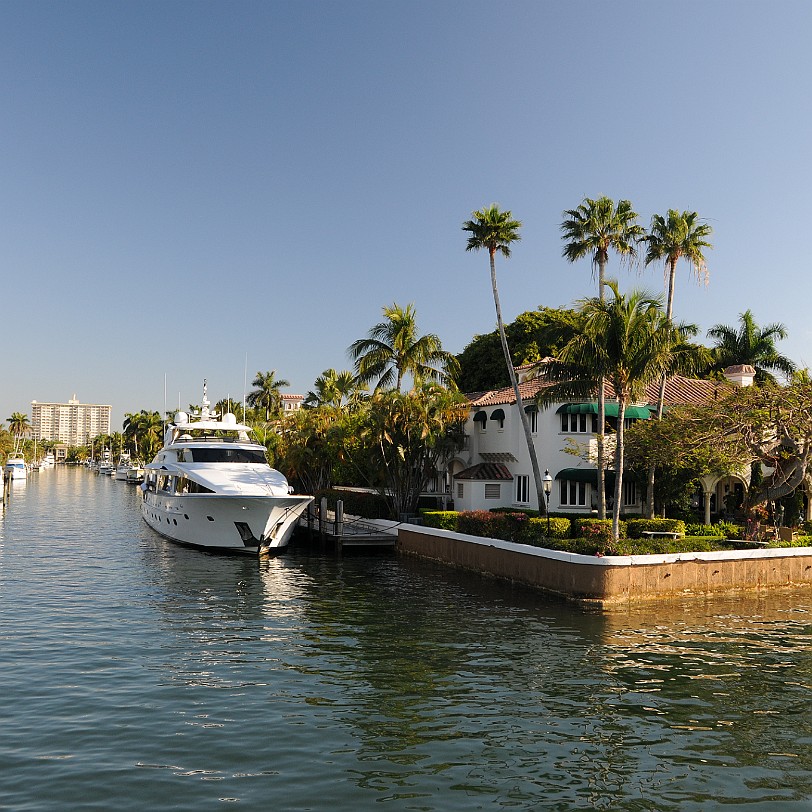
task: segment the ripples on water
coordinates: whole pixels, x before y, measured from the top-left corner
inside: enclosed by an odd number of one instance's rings
[[[40,472],[15,492],[0,525],[0,692],[0,808],[18,810],[83,809],[195,809],[355,810],[379,803],[402,810],[538,809],[700,810],[738,808],[771,810],[812,809],[811,602],[809,592],[652,606],[625,611],[589,612],[521,589],[396,556],[335,556],[301,545],[270,561],[208,555],[171,545],[141,522],[134,488],[76,469]]]

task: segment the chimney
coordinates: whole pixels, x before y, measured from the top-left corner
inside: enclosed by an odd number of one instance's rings
[[[755,374],[755,369],[750,365],[736,365],[728,367],[723,370],[724,377],[732,384],[741,387],[753,386]]]

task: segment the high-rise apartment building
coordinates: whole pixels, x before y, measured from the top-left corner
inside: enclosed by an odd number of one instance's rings
[[[32,415],[31,422],[33,436],[38,439],[54,441],[73,446],[85,444],[90,439],[100,434],[109,434],[111,429],[111,405],[84,404],[79,402],[75,395],[66,403],[43,403],[32,401]]]

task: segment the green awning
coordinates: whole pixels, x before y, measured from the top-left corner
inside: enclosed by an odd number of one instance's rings
[[[556,480],[562,480],[588,483],[597,486],[597,470],[584,468],[566,468],[560,470],[555,477]],[[604,477],[605,483],[614,482],[615,476],[615,471],[607,470]]]
[[[475,413],[473,420],[475,422],[480,422],[485,423],[487,419],[487,414],[484,410],[480,410]]]
[[[557,409],[557,413],[578,414],[598,414],[598,403],[570,403],[564,404]],[[644,419],[648,419],[651,413],[647,407],[633,406],[627,406],[625,412],[625,418]],[[618,417],[618,404],[614,402],[605,403],[605,413],[607,417]]]
[[[532,405],[525,406],[524,409],[525,413],[529,414],[534,412],[538,412],[538,406],[534,404],[530,404]]]
[[[490,417],[491,420],[498,420],[505,421],[505,411],[501,408],[496,408],[492,413]]]

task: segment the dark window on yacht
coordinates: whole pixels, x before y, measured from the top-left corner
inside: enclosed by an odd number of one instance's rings
[[[190,494],[197,494],[214,493],[214,491],[196,482],[189,480],[188,483],[188,488],[186,492]]]
[[[190,454],[194,463],[242,463],[267,464],[264,452],[260,450],[233,448],[195,448],[186,450],[187,462]]]

